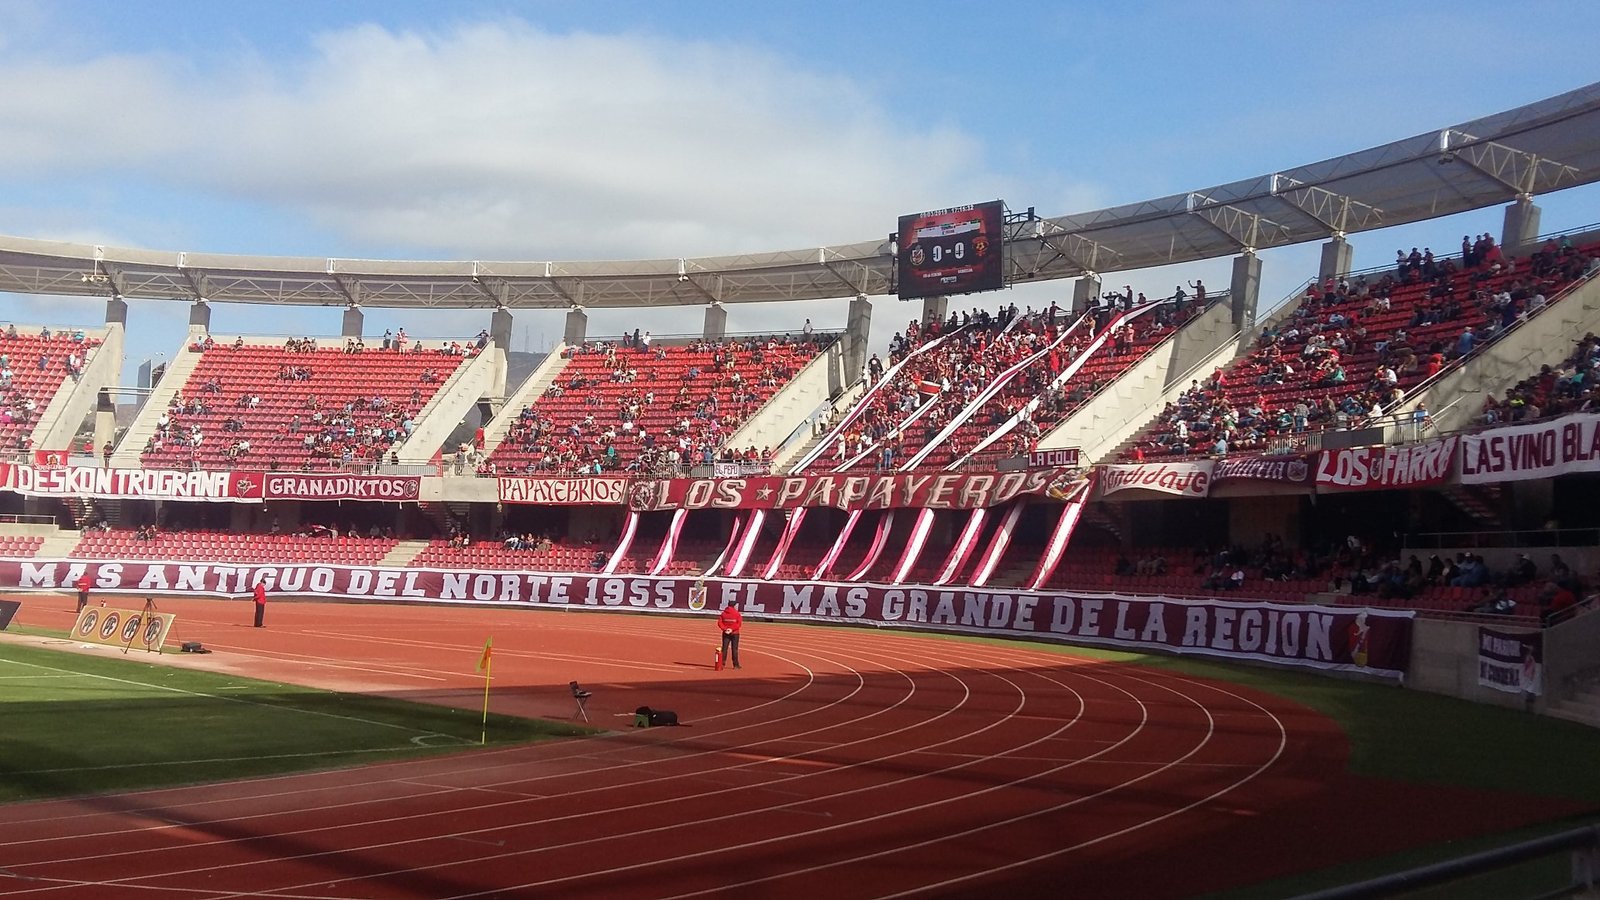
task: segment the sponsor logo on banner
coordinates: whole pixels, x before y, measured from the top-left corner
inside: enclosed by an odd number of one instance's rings
[[[1142,489],[1186,497],[1199,498],[1207,496],[1215,462],[1208,459],[1184,462],[1114,465],[1100,467],[1101,492],[1103,496],[1124,490]]]
[[[352,475],[296,473],[267,473],[263,477],[265,499],[405,501],[417,499],[420,493],[421,478],[416,476]]]
[[[0,465],[0,490],[36,496],[56,496],[224,501],[262,500],[260,473],[186,471],[69,466],[50,468],[5,463]]]
[[[1212,474],[1212,485],[1217,486],[1230,481],[1252,481],[1299,485],[1309,485],[1312,480],[1312,457],[1305,455],[1278,455],[1272,456],[1231,457],[1216,461]]]
[[[1051,450],[1035,450],[1029,453],[1029,467],[1034,468],[1074,468],[1080,466],[1081,452],[1080,448],[1064,448]]]
[[[1032,469],[1024,471],[1001,473],[965,473],[849,475],[841,474],[775,476],[723,479],[641,479],[629,487],[628,506],[635,511],[670,509],[780,509],[830,507],[851,510],[875,510],[899,508],[970,509],[991,507],[1022,496],[1074,497],[1084,478],[1077,469]]]
[[[1542,634],[1538,632],[1507,632],[1480,626],[1478,630],[1479,685],[1499,691],[1537,695],[1542,693]]]
[[[552,505],[623,505],[626,501],[628,479],[616,477],[578,477],[566,478],[529,476],[525,477],[503,477],[498,479],[499,498],[501,502]]]
[[[56,591],[86,572],[103,591],[188,596],[248,596],[258,579],[273,593],[347,599],[518,605],[550,608],[636,611],[707,615],[731,605],[750,615],[783,620],[864,624],[1056,640],[1399,676],[1408,666],[1413,613],[1408,611],[1249,602],[860,584],[537,573],[522,571],[466,571],[303,564],[261,566],[228,564],[0,559],[0,589]],[[94,631],[94,609],[80,617],[77,632]]]
[[[1500,428],[1463,437],[1460,480],[1464,483],[1484,483],[1545,478],[1563,474],[1600,471],[1600,414],[1575,414],[1548,422]]]
[[[1322,451],[1316,473],[1316,484],[1319,490],[1349,490],[1402,489],[1439,485],[1448,480],[1452,473],[1459,437],[1453,436],[1419,444],[1350,448]]]

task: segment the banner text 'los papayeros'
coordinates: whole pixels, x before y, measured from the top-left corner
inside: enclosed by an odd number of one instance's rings
[[[694,591],[696,581],[685,578],[421,569],[300,564],[279,566],[13,559],[0,561],[0,589],[62,590],[86,574],[97,592],[130,592],[145,595],[246,596],[259,581],[271,592],[328,598],[467,603],[697,613],[737,604],[749,616],[803,621],[864,624],[1047,638],[1136,649],[1148,649],[1399,676],[1408,666],[1411,612],[1259,602],[1172,600],[1166,598],[860,584],[707,579],[705,594]]]
[[[992,507],[1022,496],[1045,497],[1060,501],[1070,500],[1083,490],[1087,482],[1079,469],[1055,468],[996,473],[939,472],[935,473],[831,474],[714,479],[703,478],[640,480],[629,486],[628,505],[635,512],[670,509],[782,509],[828,507],[850,510],[877,510],[898,508],[971,509]]]

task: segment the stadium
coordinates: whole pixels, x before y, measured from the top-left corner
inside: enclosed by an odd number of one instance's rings
[[[1543,223],[1539,201],[1600,181],[1600,83],[1541,100],[1334,158],[1121,206],[1060,215],[983,196],[900,216],[884,238],[783,251],[624,261],[386,260],[219,254],[0,236],[0,293],[103,303],[98,325],[16,320],[0,332],[0,680],[19,738],[1,760],[15,783],[0,806],[0,895],[233,897],[714,896],[968,897],[1591,896],[1600,790],[1586,761],[1600,717],[1600,412],[1600,223]],[[730,309],[803,300],[835,304],[843,327],[816,327],[802,314],[760,334],[729,331]],[[1262,251],[1317,246],[1320,260],[1286,296],[1262,296]],[[1430,247],[1356,264],[1350,235],[1438,226]],[[183,303],[188,328],[152,337],[160,356],[130,357],[142,307]],[[519,317],[556,311],[564,329],[547,354],[514,351]],[[591,329],[591,314],[621,310],[672,322],[673,334]],[[446,335],[407,333],[403,314],[456,310],[470,326]],[[1454,236],[1436,219],[1503,207],[1500,232]],[[244,331],[231,316],[263,306],[290,328]],[[308,308],[338,311],[338,333],[300,333]],[[1057,299],[1035,305],[998,292],[1053,282]],[[906,301],[898,321],[874,321],[875,299]]]

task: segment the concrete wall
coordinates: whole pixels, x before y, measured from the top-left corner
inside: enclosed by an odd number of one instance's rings
[[[1483,687],[1478,684],[1478,623],[1418,618],[1414,624],[1411,666],[1406,678],[1406,686],[1413,689],[1448,695],[1484,704],[1520,709],[1524,707],[1524,699],[1521,695]],[[1550,655],[1547,648],[1546,659],[1548,664]]]
[[[97,410],[102,388],[116,385],[119,381],[124,358],[124,330],[122,325],[114,323],[103,329],[85,329],[86,337],[102,339],[103,343],[95,350],[92,358],[78,379],[68,377],[44,406],[41,417],[30,433],[35,449],[67,449],[86,418]],[[21,368],[28,361],[18,361],[17,368]],[[53,360],[52,365],[63,365],[61,361]],[[96,443],[96,454],[98,458],[100,445]]]
[[[1520,709],[1526,708],[1527,700],[1523,695],[1483,687],[1478,684],[1478,623],[1429,619],[1417,619],[1414,626],[1411,666],[1406,678],[1407,687],[1490,705]],[[1543,694],[1534,701],[1533,712],[1542,713],[1572,690],[1574,677],[1593,674],[1600,665],[1600,615],[1591,612],[1543,631],[1544,653]],[[1530,630],[1507,625],[1503,630],[1516,632]]]
[[[1188,324],[1165,346],[1149,355],[1040,440],[1038,449],[1081,448],[1085,463],[1097,463],[1149,422],[1162,406],[1184,390],[1190,377],[1208,377],[1213,367],[1226,364],[1237,356],[1240,349],[1229,303],[1219,302]]]
[[[485,353],[467,360],[458,367],[427,403],[419,415],[412,435],[392,448],[391,452],[397,455],[402,465],[426,464],[482,397],[490,396],[497,375],[504,376],[503,354],[497,361],[497,354]]]

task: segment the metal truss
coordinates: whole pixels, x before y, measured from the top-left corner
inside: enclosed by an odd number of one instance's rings
[[[1600,180],[1600,83],[1462,124],[1272,174],[1126,205],[1054,218],[1019,217],[1008,221],[1003,272],[1007,283],[1097,275],[1237,254],[1445,216]],[[893,291],[894,261],[888,242],[880,240],[777,252],[614,262],[366,260],[223,255],[116,248],[0,237],[0,292],[292,305],[412,308],[589,308],[690,306],[883,295]]]

